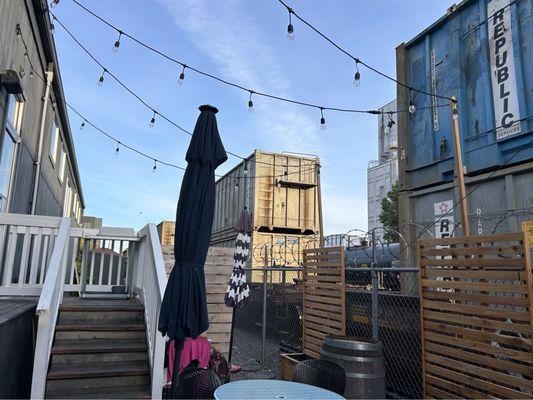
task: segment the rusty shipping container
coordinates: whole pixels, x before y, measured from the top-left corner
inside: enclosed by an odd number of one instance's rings
[[[234,247],[236,235],[234,225],[246,202],[251,215],[253,228],[252,248],[259,248],[258,244],[270,243],[274,244],[279,243],[292,249],[300,246],[300,241],[308,243],[310,237],[318,237],[320,230],[317,179],[319,158],[281,153],[270,153],[257,150],[216,182],[216,194],[215,213],[212,232],[211,244],[220,247]],[[257,267],[263,265],[263,261],[259,262],[257,256],[250,259],[249,266]],[[298,265],[289,257],[283,257],[285,265]]]

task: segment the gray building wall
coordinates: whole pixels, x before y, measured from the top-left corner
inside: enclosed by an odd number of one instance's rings
[[[43,12],[46,2],[38,0],[0,0],[0,70],[12,70],[17,71],[22,84],[25,101],[18,131],[19,139],[17,155],[12,167],[14,176],[11,191],[11,200],[7,211],[17,213],[31,213],[35,178],[39,180],[35,210],[36,214],[60,216],[64,215],[79,220],[84,206],[82,190],[68,118],[65,106],[60,100],[62,93],[61,79],[52,35],[49,30],[49,22],[47,13]],[[55,117],[58,124],[60,133],[60,141],[66,154],[65,179],[59,180],[59,162],[54,163],[49,155],[53,136],[52,125]],[[45,118],[40,174],[36,178],[40,129],[46,85],[38,75],[44,78],[50,65],[53,71],[52,88],[47,108],[44,110]],[[0,84],[0,125],[2,136],[6,127],[6,106],[8,94]],[[24,54],[25,50],[21,40],[16,35],[16,25],[19,24],[28,49],[28,59]],[[71,206],[66,215],[64,213],[67,190],[67,183],[70,188]],[[31,64],[37,71],[30,78]],[[58,150],[58,161],[62,154]]]
[[[370,162],[367,172],[368,230],[383,227],[379,220],[379,215],[381,211],[381,205],[382,199],[386,197],[388,192],[392,189],[392,185],[398,180],[398,161],[397,146],[398,134],[395,114],[391,115],[387,113],[396,110],[396,99],[381,108],[384,113],[379,116],[378,125],[378,159]],[[383,238],[384,232],[382,229],[377,229],[376,234],[379,238]],[[391,120],[395,123],[389,128],[388,124]]]

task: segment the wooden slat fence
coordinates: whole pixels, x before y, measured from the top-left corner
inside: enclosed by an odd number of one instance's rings
[[[424,380],[424,393],[426,397],[439,398],[531,398],[533,393],[532,311],[533,307],[533,293],[530,254],[525,246],[523,233],[505,233],[492,235],[426,240],[419,241],[421,322]]]
[[[339,335],[344,336],[346,331],[345,316],[345,284],[344,247],[325,248],[307,249],[303,251],[303,280],[304,284],[303,293],[303,338],[302,342],[303,352],[312,357],[318,358],[325,335]]]

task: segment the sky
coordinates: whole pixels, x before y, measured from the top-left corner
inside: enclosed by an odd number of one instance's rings
[[[324,234],[343,233],[355,228],[367,229],[367,163],[377,158],[378,118],[374,115],[325,112],[327,130],[320,130],[320,111],[254,96],[254,113],[248,113],[248,93],[218,83],[187,70],[183,85],[177,85],[180,68],[123,37],[118,53],[111,51],[118,34],[82,10],[70,0],[62,0],[53,10],[57,17],[102,64],[156,109],[192,132],[199,113],[198,105],[210,103],[219,109],[217,116],[220,135],[227,150],[247,157],[255,149],[276,152],[288,151],[319,155],[321,160]],[[252,89],[304,101],[336,107],[375,109],[395,99],[396,85],[361,66],[361,86],[353,86],[354,63],[297,20],[293,19],[295,40],[287,40],[288,11],[276,0],[78,0],[118,27],[189,65]],[[153,174],[153,162],[123,148],[115,155],[116,144],[88,126],[80,130],[81,119],[71,112],[70,118],[86,206],[85,214],[103,218],[104,225],[140,228],[146,224],[174,218],[183,172],[161,164]],[[159,118],[152,129],[149,125],[153,113],[107,76],[102,87],[96,85],[102,70],[56,23],[55,38],[66,100],[89,120],[120,140],[158,159],[182,165],[190,137]],[[451,4],[451,0],[342,0],[288,0],[288,4],[299,14],[363,61],[394,77],[396,70],[395,47],[412,38],[443,15]],[[230,156],[227,162],[217,169],[217,174],[224,174],[241,160]]]

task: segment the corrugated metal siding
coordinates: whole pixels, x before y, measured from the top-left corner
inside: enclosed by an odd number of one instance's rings
[[[533,158],[533,145],[525,145],[531,138],[533,119],[521,122],[521,133],[498,140],[494,131],[486,133],[501,124],[495,121],[495,107],[493,99],[488,35],[492,26],[492,20],[485,24],[488,0],[470,0],[462,3],[456,11],[405,45],[405,63],[397,68],[406,72],[404,77],[397,77],[416,89],[432,92],[432,79],[434,79],[437,95],[457,96],[458,102],[464,161],[468,174],[476,174],[503,164],[513,152],[520,148],[525,147],[511,162],[523,162]],[[418,110],[415,114],[408,116],[406,127],[400,126],[399,141],[405,152],[407,180],[405,189],[413,189],[453,180],[453,140],[449,107],[438,109],[438,128],[434,124],[433,109],[422,110],[432,105],[432,98],[420,93],[402,94],[404,88],[399,88],[399,99],[405,100],[397,106],[405,110],[408,106],[409,98],[413,98]],[[520,118],[533,115],[533,40],[533,0],[520,0],[511,3],[510,16]],[[441,142],[443,138],[447,143],[446,151],[441,151]],[[434,56],[434,74],[432,74],[432,52]],[[447,101],[439,98],[436,104],[443,104]],[[398,64],[403,63],[402,59],[398,57]]]

